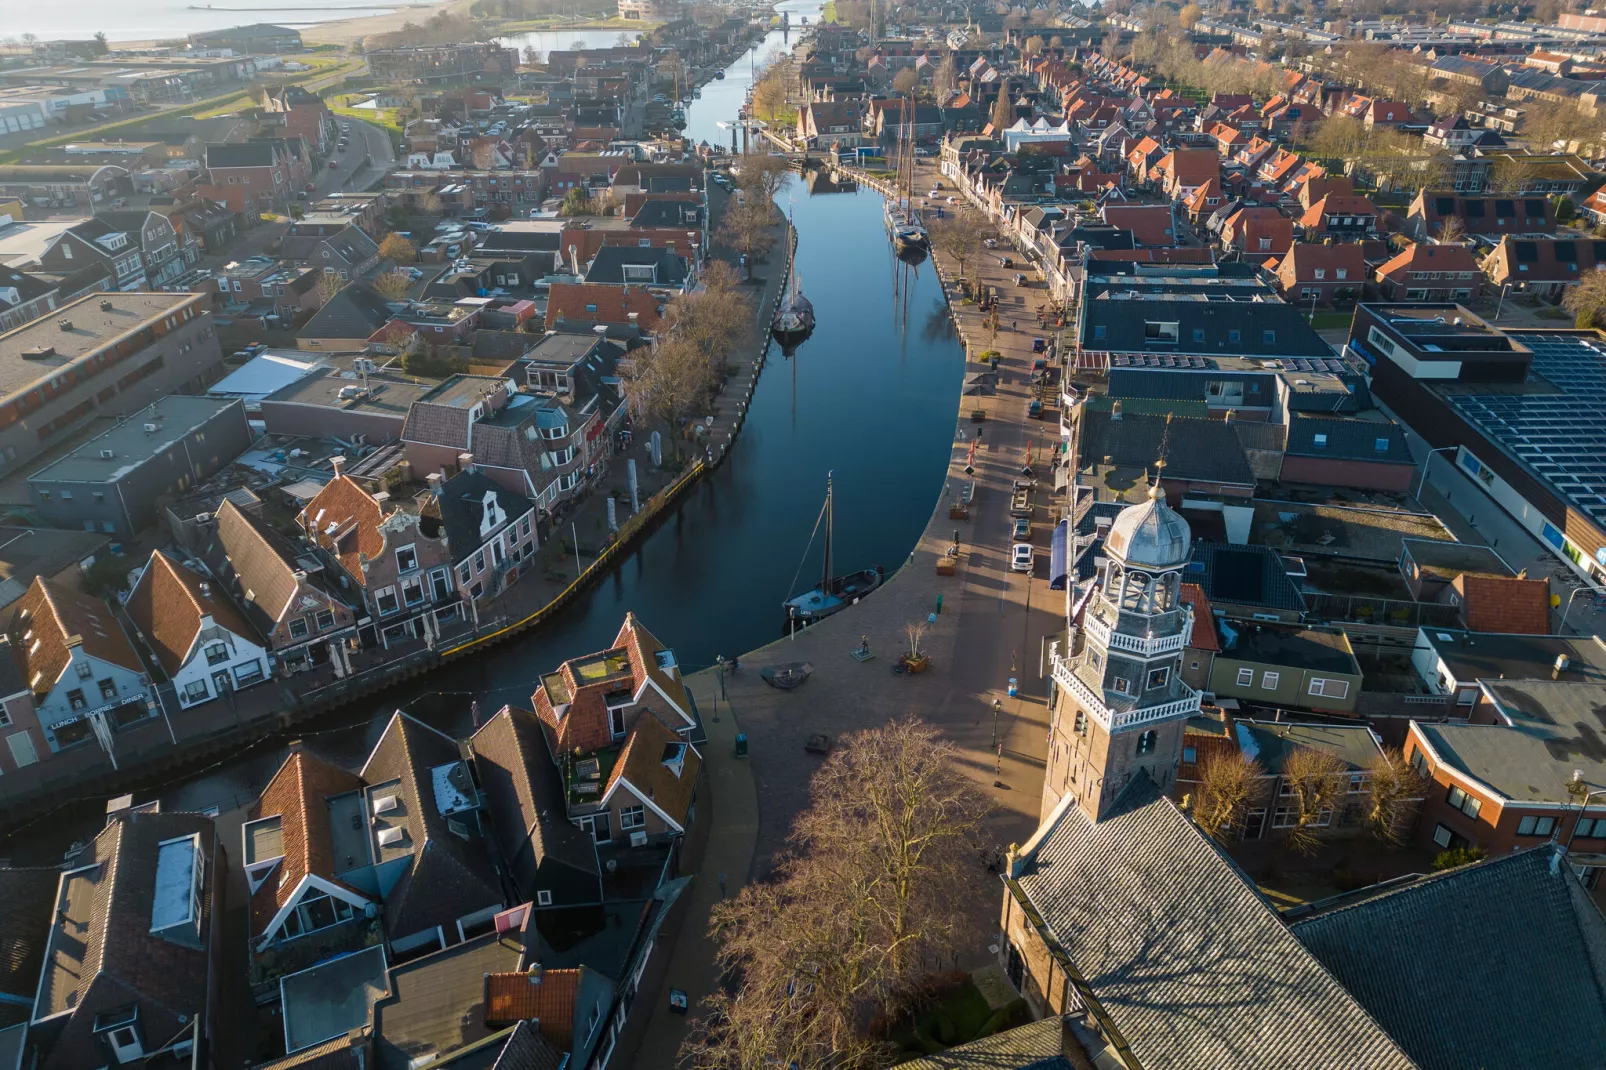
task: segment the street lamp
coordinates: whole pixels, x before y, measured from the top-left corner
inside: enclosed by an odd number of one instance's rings
[[[1572,842],[1576,834],[1579,822],[1583,820],[1589,804],[1589,800],[1597,796],[1606,796],[1606,788],[1584,791],[1579,803],[1579,814],[1569,834],[1564,854],[1570,853]],[[1574,779],[1568,786],[1569,793],[1573,793],[1573,785],[1583,786],[1581,771],[1575,771]]]
[[[1430,449],[1423,459],[1422,470],[1414,496],[1420,502],[1420,495],[1425,485],[1429,465],[1434,454],[1459,450],[1458,444],[1444,447]]]
[[[1582,591],[1590,591],[1598,597],[1606,591],[1606,587],[1586,584],[1574,588],[1570,593],[1564,608],[1564,613],[1558,625],[1558,634],[1564,634],[1567,624],[1571,606],[1575,597]]]

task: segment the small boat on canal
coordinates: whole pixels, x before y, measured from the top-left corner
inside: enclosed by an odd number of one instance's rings
[[[813,624],[846,608],[877,588],[884,578],[881,566],[839,576],[832,576],[834,530],[832,473],[828,473],[826,497],[810,541],[810,547],[823,524],[825,532],[823,569],[820,583],[815,587],[787,600],[782,605],[786,615],[785,628],[788,633],[799,627]]]
[[[771,332],[785,354],[790,355],[812,332],[816,323],[813,305],[802,292],[799,273],[794,269],[791,274],[787,290],[772,319]]]

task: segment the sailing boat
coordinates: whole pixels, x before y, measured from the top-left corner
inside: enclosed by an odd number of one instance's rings
[[[786,627],[789,632],[798,626],[812,624],[848,607],[878,587],[883,578],[881,566],[833,578],[832,571],[833,529],[834,525],[832,473],[828,473],[825,500],[815,526],[815,534],[823,523],[825,528],[824,559],[821,582],[818,586],[786,601],[783,605],[786,616]]]
[[[815,327],[815,313],[811,302],[802,293],[800,276],[795,263],[789,277],[787,289],[772,318],[771,333],[780,344],[784,354],[789,356],[809,335]]]
[[[799,272],[794,268],[791,274],[787,291],[775,312],[771,327],[771,333],[787,355],[810,335],[815,326],[815,314],[811,301],[803,295]]]
[[[902,101],[897,178],[895,185],[895,197],[887,205],[887,222],[900,256],[916,259],[923,257],[929,249],[929,236],[912,203],[912,193],[914,166],[913,137],[913,114],[910,100],[906,97]]]

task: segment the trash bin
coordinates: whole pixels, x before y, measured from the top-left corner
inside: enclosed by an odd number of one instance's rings
[[[1009,697],[1013,698],[1018,696],[1018,683],[1016,677],[1009,677],[1008,684],[1007,693]],[[739,741],[743,738],[738,737]]]
[[[748,741],[745,733],[740,733],[735,736],[734,755],[738,759],[748,757]]]

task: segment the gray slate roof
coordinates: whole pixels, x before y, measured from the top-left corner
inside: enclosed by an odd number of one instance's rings
[[[1064,1027],[1060,1018],[1051,1017],[952,1048],[939,1054],[898,1064],[904,1070],[1025,1070],[1073,1070],[1074,1065],[1063,1055]]]
[[[1553,868],[1559,849],[1550,844],[1437,875],[1361,903],[1294,924],[1293,933],[1426,1070],[1511,1069],[1606,1066],[1606,921],[1565,863]],[[1497,1005],[1465,995],[1480,992],[1498,993]]]
[[[484,507],[484,496],[487,491],[494,491],[499,506],[507,519],[498,531],[515,522],[532,508],[529,500],[507,490],[486,476],[474,471],[464,471],[444,483],[439,501],[443,528],[455,561],[460,561],[480,548],[490,536],[481,537],[480,528]]]
[[[1280,556],[1268,547],[1249,545],[1228,545],[1196,540],[1192,560],[1184,574],[1184,581],[1199,583],[1212,603],[1225,603],[1304,612],[1306,606],[1299,589],[1288,576]]]
[[[1243,874],[1143,774],[1125,788],[1107,819],[1094,825],[1070,798],[1039,832],[1016,882],[1146,1070],[1404,1070],[1416,1065],[1294,936]]]
[[[1402,431],[1392,422],[1317,416],[1296,412],[1290,414],[1286,452],[1291,455],[1319,458],[1414,465]],[[1325,436],[1323,446],[1316,446],[1317,434]],[[1381,450],[1377,448],[1379,442],[1385,447]]]
[[[340,290],[297,332],[297,336],[303,338],[367,338],[390,321],[391,313],[383,298],[362,284],[353,283]]]
[[[1088,349],[1115,352],[1154,352],[1267,358],[1278,357],[1334,358],[1333,349],[1307,324],[1300,309],[1290,305],[1268,301],[1166,300],[1159,296],[1136,301],[1101,296],[1086,302],[1081,344]],[[1160,346],[1145,337],[1146,321],[1176,322],[1179,326],[1178,343]],[[1229,332],[1238,331],[1236,340]]]
[[[1165,479],[1176,480],[1254,485],[1256,481],[1231,422],[1221,420],[1128,413],[1115,420],[1109,412],[1085,411],[1080,422],[1081,441],[1077,451],[1084,464],[1102,464],[1107,456],[1112,464],[1119,467],[1150,468],[1161,458],[1165,459]]]

